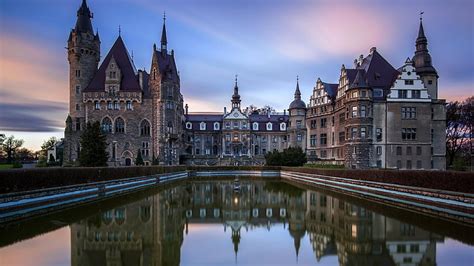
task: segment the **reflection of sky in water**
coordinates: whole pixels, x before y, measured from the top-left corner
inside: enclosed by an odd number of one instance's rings
[[[121,260],[135,258],[133,265],[139,261],[172,264],[178,260],[184,265],[334,265],[341,263],[364,265],[391,265],[395,263],[402,263],[405,258],[420,261],[422,255],[425,265],[474,265],[474,247],[439,235],[446,232],[444,227],[432,228],[430,233],[422,228],[399,221],[396,214],[391,218],[371,211],[350,201],[316,191],[303,190],[285,183],[242,180],[240,194],[233,191],[233,180],[221,180],[217,182],[197,181],[189,182],[160,192],[146,191],[119,203],[117,198],[111,199],[112,205],[89,205],[88,215],[95,213],[87,219],[71,217],[69,221],[75,223],[69,227],[63,227],[44,234],[43,228],[54,228],[63,224],[64,214],[57,213],[46,219],[16,226],[11,230],[0,230],[0,244],[7,245],[14,239],[34,237],[0,248],[0,266],[35,265],[94,265],[117,262],[111,259],[110,250],[121,250],[114,259]],[[423,227],[428,224],[413,222]],[[459,239],[473,240],[468,236],[464,238]],[[73,211],[80,214],[79,208]],[[442,226],[454,226],[450,223]]]

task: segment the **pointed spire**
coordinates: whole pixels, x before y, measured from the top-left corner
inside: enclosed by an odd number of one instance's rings
[[[418,39],[421,38],[425,38],[426,40],[426,35],[425,37],[422,21],[423,20],[422,16],[424,13],[425,12],[420,12],[420,21],[419,28]]]
[[[167,49],[167,42],[166,25],[166,14],[164,11],[163,16],[163,25],[162,29],[161,44],[161,49],[162,51],[166,51]]]
[[[239,93],[238,82],[238,75],[235,75],[235,80],[234,91],[231,102],[232,102],[232,108],[236,108],[235,107],[240,109],[240,104],[241,102]]]
[[[424,12],[420,12],[420,21],[418,35],[416,41],[416,47],[415,54],[413,58],[414,65],[418,74],[427,73],[436,73],[435,69],[432,65],[431,56],[428,50],[428,42],[426,37],[424,31],[422,16]]]
[[[297,82],[295,91],[294,95],[294,99],[297,100],[301,100],[301,93],[299,87],[299,76],[297,76]]]
[[[93,30],[91,21],[92,15],[88,6],[87,5],[86,0],[83,0],[81,5],[77,12],[77,19],[75,27],[76,32],[88,32],[92,34],[93,34]]]

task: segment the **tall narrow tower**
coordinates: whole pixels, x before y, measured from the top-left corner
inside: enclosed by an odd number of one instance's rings
[[[183,130],[182,126],[184,119],[183,97],[180,91],[180,81],[174,57],[174,51],[168,54],[166,26],[164,16],[161,38],[161,49],[157,50],[156,45],[153,46],[152,62],[150,71],[149,86],[153,100],[153,135],[152,139],[153,147],[153,155],[161,164],[170,165],[174,165],[179,163],[179,158],[182,148],[182,140],[181,135]]]
[[[65,139],[64,158],[64,163],[72,163],[78,159],[80,149],[79,142],[80,131],[85,127],[85,106],[82,93],[92,79],[97,69],[100,58],[100,41],[98,33],[94,34],[91,21],[92,15],[90,10],[85,0],[83,0],[77,12],[77,19],[75,27],[71,31],[67,43],[69,70],[69,114],[66,123]]]
[[[293,147],[301,147],[305,152],[306,146],[306,124],[305,120],[306,116],[306,104],[301,99],[301,93],[299,87],[299,80],[297,77],[297,82],[295,91],[294,96],[294,100],[290,103],[289,108],[289,125],[288,129],[289,135],[289,145]]]
[[[414,65],[417,73],[421,78],[423,80],[424,84],[428,90],[428,93],[433,100],[438,99],[438,75],[436,70],[433,66],[431,56],[429,52],[427,47],[428,43],[425,35],[422,21],[422,17],[420,17],[420,20],[418,36],[416,40],[416,49],[415,54],[413,58]]]
[[[71,30],[68,41],[68,46],[69,76],[70,98],[69,115],[71,116],[73,124],[72,129],[76,131],[80,131],[84,122],[85,114],[84,105],[82,99],[82,92],[91,81],[97,69],[98,63],[100,59],[100,41],[98,33],[94,34],[91,21],[92,15],[88,6],[85,0],[83,0],[81,5],[77,12],[77,19],[75,28]]]

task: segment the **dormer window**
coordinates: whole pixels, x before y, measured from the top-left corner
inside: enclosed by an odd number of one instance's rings
[[[266,127],[267,131],[271,131],[272,129],[272,123],[270,122],[269,121],[266,125]]]
[[[186,129],[192,129],[192,123],[191,122],[187,122],[186,125]]]
[[[200,125],[200,130],[206,130],[206,123],[205,122],[201,122]]]
[[[282,122],[284,123],[280,123],[280,129],[281,131],[285,131],[286,129],[286,123]]]
[[[214,130],[219,130],[220,129],[220,125],[219,122],[215,122],[214,125]]]
[[[257,122],[254,122],[253,125],[253,130],[257,131],[258,129],[259,131],[259,126]]]

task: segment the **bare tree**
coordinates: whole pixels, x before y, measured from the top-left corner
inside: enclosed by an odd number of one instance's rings
[[[448,103],[446,117],[446,146],[448,166],[452,166],[456,158],[464,155],[467,153],[471,154],[472,150],[472,143],[471,139],[472,137],[473,119],[474,97],[470,97],[461,103],[457,101]]]
[[[7,163],[12,163],[17,150],[18,149],[23,145],[24,141],[20,139],[14,139],[16,138],[12,135],[13,136],[8,137],[3,141],[2,145],[2,149],[7,155]]]

